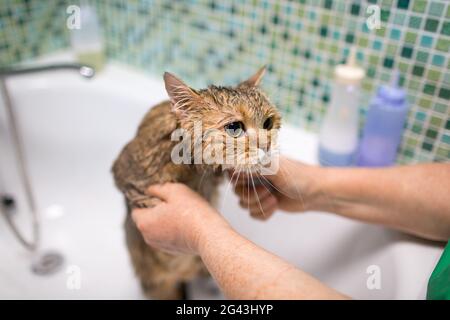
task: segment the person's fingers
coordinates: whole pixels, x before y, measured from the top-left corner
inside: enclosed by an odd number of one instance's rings
[[[277,204],[277,199],[273,196],[269,196],[269,197],[262,199],[260,199],[250,204],[248,204],[248,209],[251,211],[256,211],[257,209],[264,208],[262,209],[267,208],[272,206],[275,204]]]
[[[160,199],[161,200],[166,201],[170,195],[172,191],[173,187],[171,183],[165,183],[163,184],[154,184],[147,188],[147,194],[151,196],[153,196]]]
[[[248,193],[240,197],[240,205],[244,207],[253,206],[254,204],[258,204],[258,202],[262,202],[269,197],[273,197],[273,195],[268,191],[264,191],[260,190],[259,192],[255,192],[251,189]]]
[[[244,209],[248,209],[251,215],[255,217],[261,216],[262,217],[268,217],[277,208],[278,202],[275,196],[271,195],[266,196],[268,197],[262,198],[255,198],[253,202],[249,203],[246,202],[241,200],[240,202],[240,206]]]
[[[136,221],[137,218],[144,215],[148,213],[153,209],[151,208],[136,208],[132,210],[131,214],[133,221]]]
[[[230,178],[234,185],[243,185],[248,186],[246,185],[251,185],[251,178],[248,174],[244,173],[238,173],[240,174],[235,174]]]
[[[266,187],[262,186],[255,186],[255,188],[252,187],[254,186],[236,186],[235,188],[235,192],[240,198],[242,200],[249,201],[246,199],[252,199],[256,197],[257,194],[260,197],[264,197],[271,194],[269,190]]]
[[[147,190],[147,194],[151,196],[153,196],[162,200],[165,201],[169,200],[170,197],[175,196],[180,194],[180,192],[188,192],[192,190],[189,187],[184,184],[180,183],[165,183],[163,184],[159,184],[151,185]]]
[[[153,215],[152,214],[152,208],[148,208],[144,209],[136,209],[132,210],[131,215],[132,215],[132,219],[138,229],[142,232],[146,230],[148,225],[149,225],[149,219],[151,219]]]
[[[262,212],[259,208],[258,210],[254,212],[250,212],[250,216],[253,218],[264,221],[270,218],[274,213],[276,209],[276,206],[272,206],[272,207],[265,208]]]
[[[258,219],[262,220],[266,220],[271,217],[277,208],[278,204],[276,198],[268,198],[260,205],[252,206],[250,209],[250,215],[255,218]]]
[[[243,197],[245,193],[247,193],[248,188],[243,186],[237,185],[234,188],[234,190],[235,194],[239,196],[239,197]]]

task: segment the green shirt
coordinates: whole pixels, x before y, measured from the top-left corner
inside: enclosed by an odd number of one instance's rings
[[[446,246],[442,255],[429,280],[427,291],[427,300],[450,300],[450,240]]]

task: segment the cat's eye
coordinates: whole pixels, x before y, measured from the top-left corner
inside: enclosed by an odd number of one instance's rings
[[[271,130],[273,126],[273,120],[270,116],[269,118],[267,118],[263,124],[263,129],[267,130]]]
[[[242,136],[244,133],[244,125],[242,122],[238,121],[237,122],[233,122],[226,125],[225,126],[224,128],[228,135],[235,138]]]

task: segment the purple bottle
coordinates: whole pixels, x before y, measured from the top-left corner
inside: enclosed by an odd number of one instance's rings
[[[401,141],[405,122],[409,109],[406,99],[406,91],[398,86],[399,78],[399,73],[395,72],[390,85],[388,86],[381,86],[371,102],[367,116],[362,138],[360,144],[357,162],[358,166],[373,167],[389,166],[395,163],[398,147]]]

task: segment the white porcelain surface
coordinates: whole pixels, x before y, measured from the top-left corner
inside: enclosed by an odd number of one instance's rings
[[[110,171],[111,164],[121,148],[133,135],[142,116],[150,106],[166,98],[162,82],[117,65],[110,65],[93,80],[82,79],[74,72],[64,71],[11,78],[8,82],[24,139],[28,165],[42,221],[42,248],[55,249],[64,254],[66,261],[63,269],[55,275],[43,277],[30,273],[31,257],[16,241],[7,227],[4,219],[0,217],[0,298],[53,299],[95,298],[130,299],[142,298],[138,284],[133,274],[125,247],[122,226],[125,212],[123,198],[114,186]],[[267,222],[254,221],[238,206],[236,197],[223,185],[220,210],[238,231],[256,243],[293,263],[333,287],[355,298],[415,299],[424,298],[427,280],[442,250],[438,245],[422,241],[379,227],[359,223],[328,214],[315,212],[293,215],[280,212]],[[23,198],[5,124],[4,105],[0,109],[0,190],[12,192],[19,200],[18,222],[26,232],[30,221]],[[287,155],[315,164],[316,136],[286,125],[281,134],[282,151]],[[365,284],[369,275],[365,272],[370,265],[378,265],[381,271],[381,290],[369,290]],[[211,293],[211,285],[197,284],[192,289],[195,298],[218,298]],[[82,287],[73,290],[70,285],[72,266],[80,269]]]

